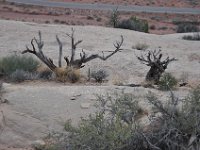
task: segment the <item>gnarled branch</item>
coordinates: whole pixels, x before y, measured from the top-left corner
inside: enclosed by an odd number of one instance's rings
[[[56,67],[57,68],[56,64],[55,66],[52,59],[51,58],[47,58],[43,53],[42,49],[44,44],[43,40],[42,42],[41,32],[39,30],[39,40],[35,38],[34,37],[31,41],[32,49],[31,49],[27,46],[26,45],[26,50],[22,51],[22,54],[29,53],[31,53],[35,55],[45,64],[53,71]],[[34,44],[34,41],[37,45],[38,49],[38,50],[37,52]]]
[[[165,58],[167,59],[161,60],[163,55],[161,52],[161,50],[156,50],[152,51],[148,51],[148,53],[145,59],[144,55],[138,56],[136,56],[139,61],[144,64],[151,67],[149,71],[146,76],[146,80],[151,81],[153,81],[157,83],[159,80],[162,74],[165,70],[166,69],[167,69],[168,64],[173,61],[175,61],[178,59],[172,58],[170,59],[169,57]]]

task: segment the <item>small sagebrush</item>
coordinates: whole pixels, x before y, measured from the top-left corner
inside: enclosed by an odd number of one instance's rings
[[[3,87],[3,83],[4,82],[0,81],[0,99],[1,101]]]
[[[137,149],[140,145],[140,134],[136,131],[138,127],[134,117],[141,113],[142,109],[140,108],[136,99],[134,96],[125,94],[120,95],[116,95],[115,97],[104,97],[100,96],[98,99],[97,109],[99,110],[94,114],[92,114],[86,119],[82,119],[78,127],[73,127],[70,121],[66,122],[65,129],[70,133],[69,138],[68,145],[67,149],[76,150],[80,149],[83,150],[89,149],[94,150],[114,150],[119,149],[117,150],[133,149]]]
[[[164,73],[161,77],[158,83],[158,86],[160,90],[167,90],[165,91],[172,89],[176,86],[178,82],[176,78],[169,73]]]
[[[198,32],[199,31],[199,27],[196,25],[188,23],[181,23],[183,24],[179,24],[177,28],[177,33],[181,33],[194,32]]]
[[[200,32],[196,33],[192,34],[194,35],[186,35],[182,37],[184,40],[189,40],[196,41],[200,41]]]
[[[146,20],[139,19],[135,17],[131,17],[131,18],[123,20],[120,22],[119,23],[117,27],[118,28],[128,29],[138,31],[147,33],[149,32],[149,28],[148,23]]]
[[[53,78],[53,72],[50,70],[42,70],[44,71],[41,71],[38,73],[38,77],[41,79],[49,80]]]
[[[94,71],[93,70],[90,74],[91,78],[95,79],[95,81],[100,83],[104,81],[102,80],[105,80],[108,76],[108,74],[105,70],[101,69],[100,70]]]
[[[111,15],[110,18],[110,22],[109,23],[115,28],[118,26],[119,22],[119,13],[117,8],[113,10]]]
[[[199,138],[200,128],[200,87],[198,87],[190,92],[189,96],[184,99],[180,99],[171,92],[171,98],[165,104],[160,101],[155,95],[151,94],[147,96],[148,101],[154,106],[155,113],[151,115],[155,117],[151,119],[151,124],[148,132],[144,134],[145,139],[151,144],[152,149],[169,150],[181,150],[185,149],[190,150],[198,150],[200,147],[200,142],[199,144],[200,136]],[[156,118],[156,114],[159,114]]]
[[[17,70],[21,70],[30,72],[34,72],[37,68],[39,63],[38,61],[29,56],[24,56],[14,55],[10,55],[12,56],[8,56],[1,58],[0,59],[0,70],[2,74],[6,76],[10,75],[16,71]]]
[[[133,49],[142,50],[147,50],[145,49],[150,48],[148,47],[150,46],[145,43],[137,43],[136,45],[132,47]]]
[[[200,86],[191,91],[187,97],[179,99],[179,98],[175,96],[173,92],[170,92],[170,96],[167,100],[159,99],[154,93],[148,93],[146,97],[151,107],[151,114],[147,114],[149,121],[145,125],[145,127],[141,125],[137,118],[137,116],[145,113],[138,104],[138,98],[130,94],[123,93],[121,94],[103,96],[99,96],[97,102],[97,107],[96,112],[92,114],[88,117],[81,120],[78,126],[73,126],[70,120],[65,125],[65,129],[67,132],[67,138],[60,145],[64,142],[65,148],[68,150],[94,150],[98,149],[105,150],[173,150],[199,150],[200,146],[200,135],[199,137],[200,129]],[[58,147],[56,150],[60,150]]]
[[[31,73],[27,71],[22,70],[18,70],[18,69],[10,75],[9,78],[12,82],[22,82],[26,80],[31,80],[38,79],[39,78],[37,73]]]

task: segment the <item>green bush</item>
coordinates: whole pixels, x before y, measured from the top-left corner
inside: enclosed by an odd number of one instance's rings
[[[78,126],[73,126],[69,120],[65,126],[65,130],[68,132],[64,141],[64,147],[68,150],[108,150],[180,150],[198,150],[200,146],[200,100],[200,87],[191,90],[188,96],[180,99],[171,92],[170,97],[165,102],[152,93],[147,94],[146,98],[152,108],[151,114],[148,114],[149,122],[143,127],[140,123],[137,118],[144,112],[138,104],[137,97],[130,94],[117,94],[113,96],[108,95],[106,96],[98,96],[97,110],[95,114],[91,114],[88,118],[81,120]],[[54,150],[60,150],[59,148]]]
[[[149,32],[149,28],[148,23],[146,20],[139,19],[135,17],[131,17],[131,18],[123,20],[119,23],[117,27],[120,28],[133,30],[147,33]]]
[[[18,70],[18,69],[10,75],[9,78],[12,82],[22,82],[26,80],[32,80],[40,78],[38,77],[40,76],[36,73],[32,73],[27,71],[22,70]]]
[[[10,75],[17,70],[21,70],[30,72],[34,72],[37,68],[39,64],[40,63],[31,57],[29,56],[28,56],[10,55],[12,56],[7,56],[0,59],[0,71],[5,75]]]
[[[160,90],[168,90],[172,89],[176,86],[178,81],[177,80],[176,78],[169,73],[164,73],[161,77],[159,83],[158,81],[158,86]]]
[[[101,69],[100,70],[94,71],[92,71],[90,75],[91,77],[91,78],[95,79],[95,81],[100,83],[104,81],[102,80],[105,80],[108,76],[108,74],[105,70]]]
[[[141,50],[145,50],[150,46],[145,43],[137,43],[136,45],[132,47],[134,49]]]
[[[113,10],[111,16],[110,15],[110,19],[109,23],[115,28],[118,26],[119,20],[119,13],[117,8]]]
[[[200,41],[200,33],[195,33],[192,35],[187,35],[183,36],[184,41],[185,40],[189,40]]]
[[[105,97],[99,96],[98,101],[97,108],[98,110],[95,114],[91,115],[86,119],[82,119],[78,127],[72,126],[70,121],[67,122],[65,126],[65,130],[69,132],[69,141],[67,149],[76,150],[84,150],[88,149],[95,150],[114,150],[118,149],[120,150],[125,149],[139,149],[142,144],[140,140],[141,139],[139,134],[136,130],[139,128],[134,117],[141,113],[142,109],[140,108],[135,96],[125,94],[121,94],[114,97],[110,96]]]
[[[3,84],[2,80],[1,82],[0,80],[0,101],[2,97]]]
[[[200,89],[198,86],[197,88],[192,90],[189,95],[189,96],[182,100],[178,98],[172,93],[171,94],[171,98],[166,102],[168,103],[164,104],[153,95],[151,94],[147,96],[148,101],[153,105],[154,109],[154,114],[152,114],[152,116],[156,116],[156,114],[159,114],[159,117],[157,117],[151,121],[152,123],[150,127],[149,125],[149,132],[145,134],[145,138],[150,144],[151,142],[152,149],[173,150],[181,150],[185,149],[189,150],[195,150],[199,149],[200,145],[199,141],[200,139],[200,118],[199,120],[200,114]]]
[[[198,26],[193,24],[185,23],[181,24],[179,24],[177,28],[177,33],[181,33],[194,32],[198,32],[199,30]]]
[[[50,70],[43,70],[45,71],[41,71],[38,73],[38,77],[41,79],[49,80],[53,78],[53,72]]]

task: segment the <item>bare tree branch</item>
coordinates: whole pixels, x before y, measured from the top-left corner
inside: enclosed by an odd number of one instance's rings
[[[136,56],[139,61],[144,64],[151,67],[149,71],[146,76],[146,80],[151,81],[153,81],[158,82],[161,75],[165,70],[166,69],[167,69],[168,64],[173,61],[175,61],[178,59],[172,58],[170,59],[168,56],[165,60],[161,60],[163,55],[162,56],[161,50],[156,51],[156,50],[152,51],[148,51],[148,53],[146,57],[146,59],[143,55],[139,56]]]
[[[32,49],[29,49],[27,45],[26,48],[26,50],[22,51],[22,54],[29,53],[31,53],[35,55],[45,64],[52,70],[54,70],[56,67],[57,69],[56,65],[53,64],[53,60],[49,58],[48,58],[43,54],[42,49],[44,44],[42,40],[41,33],[39,30],[39,40],[38,40],[35,38],[34,37],[31,41]],[[34,45],[34,41],[35,41],[38,47],[39,51],[37,52]]]
[[[61,62],[62,56],[62,47],[63,47],[62,43],[57,35],[56,34],[56,39],[59,45],[59,56],[58,63],[59,67],[62,67],[62,60]]]
[[[113,55],[121,50],[122,50],[121,47],[124,41],[124,39],[122,35],[121,36],[121,41],[117,41],[114,45],[114,46],[116,49],[110,54],[105,57],[103,52],[103,56],[97,55],[99,54],[94,54],[90,56],[85,58],[83,61],[83,63],[85,63],[97,58],[98,58],[104,61],[111,57]]]

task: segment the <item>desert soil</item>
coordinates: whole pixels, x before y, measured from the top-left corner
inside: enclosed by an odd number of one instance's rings
[[[36,6],[18,5],[14,5],[13,3],[1,2],[0,0],[0,19],[7,20],[13,20],[27,22],[32,22],[50,24],[76,25],[89,25],[102,26],[111,27],[109,24],[109,19],[111,15],[111,11],[99,11],[91,10],[69,9],[60,8],[40,7]],[[181,22],[194,22],[200,25],[200,15],[174,14],[166,14],[144,13],[133,13],[120,13],[120,20],[126,19],[132,16],[136,16],[138,18],[147,20],[149,24],[150,29],[149,30],[150,33],[159,34],[166,34],[175,33],[177,27],[176,23]]]
[[[128,30],[110,28],[93,26],[79,26],[59,25],[41,24],[26,22],[4,20],[0,20],[0,55],[1,57],[16,53],[18,54],[25,48],[25,44],[30,46],[30,41],[33,37],[37,37],[37,31],[41,31],[45,43],[44,48],[44,53],[56,62],[58,58],[58,46],[55,39],[55,35],[59,35],[60,39],[64,44],[65,55],[68,56],[70,52],[70,40],[66,37],[65,33],[70,33],[72,26],[75,30],[75,36],[77,40],[83,39],[83,41],[77,50],[81,52],[82,48],[88,54],[103,54],[100,52],[114,50],[113,43],[119,39],[120,35],[123,35],[125,40],[123,46],[123,51],[118,53],[105,62],[98,60],[90,61],[81,71],[82,75],[87,77],[87,72],[89,68],[92,70],[102,68],[106,70],[109,74],[108,81],[101,85],[87,82],[73,84],[65,83],[61,83],[54,81],[28,81],[20,84],[8,83],[3,84],[5,94],[2,96],[9,101],[9,103],[0,105],[1,112],[0,116],[1,126],[2,128],[0,138],[0,150],[19,150],[19,148],[25,148],[29,147],[33,141],[42,139],[53,132],[63,132],[63,128],[64,124],[68,119],[72,119],[73,123],[77,124],[81,116],[86,117],[89,113],[93,113],[95,110],[94,104],[96,103],[96,94],[105,95],[108,93],[121,92],[123,89],[125,93],[129,93],[137,95],[141,105],[150,112],[149,106],[144,97],[150,91],[155,93],[163,102],[167,100],[169,96],[169,92],[163,92],[153,89],[140,87],[136,88],[124,86],[116,86],[121,83],[126,84],[138,84],[144,82],[145,75],[149,68],[138,61],[135,55],[140,55],[144,51],[137,51],[131,47],[138,43],[145,43],[149,45],[149,49],[162,49],[164,56],[176,57],[178,60],[169,65],[167,71],[171,73],[177,78],[181,80],[183,78],[183,74],[187,74],[187,79],[189,83],[188,87],[176,88],[175,95],[181,98],[186,96],[191,87],[200,83],[200,69],[196,69],[200,67],[200,43],[195,41],[190,41],[182,40],[182,36],[187,34],[179,34],[159,35],[142,33]]]
[[[130,5],[147,6],[151,6],[168,7],[190,7],[199,8],[200,6],[200,1],[196,0],[164,0],[50,0],[52,1],[69,2],[87,3],[103,3],[107,4],[124,5]]]

